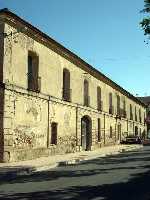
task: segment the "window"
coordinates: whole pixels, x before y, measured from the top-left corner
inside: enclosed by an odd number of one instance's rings
[[[109,114],[113,114],[113,110],[112,99],[112,93],[109,93]]]
[[[39,67],[39,59],[37,55],[33,52],[29,52],[28,55],[28,75],[27,73],[28,77],[28,90],[35,91],[35,92],[39,92],[41,87],[41,79],[38,75]]]
[[[51,144],[57,145],[57,128],[58,124],[54,122],[52,122],[51,127]]]
[[[144,119],[143,120],[145,126],[146,115],[144,111]]]
[[[84,104],[85,106],[89,106],[90,102],[89,91],[89,84],[87,80],[84,80]]]
[[[112,126],[110,126],[110,137],[111,139],[113,135]]]
[[[117,115],[120,116],[120,97],[121,96],[117,95]]]
[[[138,134],[138,128],[139,127],[135,126],[135,136],[139,135]]]
[[[71,101],[71,96],[70,81],[70,73],[68,69],[64,69],[63,72],[63,100],[67,101]]]
[[[141,117],[141,109],[139,109],[139,122],[141,123],[142,122]]]
[[[124,98],[123,103],[123,117],[126,118],[126,102]]]
[[[141,127],[139,131],[140,137],[142,137],[142,134]]]
[[[98,119],[98,142],[102,141],[101,140],[101,122],[99,117]]]
[[[99,87],[97,87],[97,109],[100,111],[102,111],[102,107],[101,94],[101,88]]]
[[[130,120],[133,120],[133,116],[132,109],[132,105],[130,103]]]
[[[135,109],[135,121],[137,121],[137,115],[136,106]]]

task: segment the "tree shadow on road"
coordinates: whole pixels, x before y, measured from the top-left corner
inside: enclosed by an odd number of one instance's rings
[[[65,181],[69,181],[70,178],[75,178],[79,179],[83,177],[87,177],[87,181],[85,182],[85,186],[79,186],[71,185],[67,187],[63,188],[63,185],[61,185],[59,190],[53,190],[33,192],[8,194],[0,189],[0,199],[4,200],[6,199],[19,200],[23,199],[34,200],[67,200],[65,199],[74,200],[123,200],[150,200],[150,191],[149,187],[150,173],[150,158],[147,153],[145,158],[143,152],[135,152],[133,153],[124,153],[117,155],[112,156],[108,156],[105,158],[99,158],[81,163],[78,165],[71,166],[61,167],[47,171],[39,172],[31,175],[25,176],[13,177],[13,175],[1,178],[8,169],[3,168],[3,172],[0,172],[0,185],[7,185],[7,187],[11,187],[11,184],[21,183],[27,183],[32,182],[34,185],[38,182],[53,181],[59,180],[61,178],[65,178]],[[124,172],[124,170],[133,170],[132,174],[131,174],[129,179],[125,182],[121,182],[108,184],[100,184],[100,182],[96,185],[90,185],[90,182],[88,182],[88,176],[97,176],[103,174],[115,174]],[[142,169],[146,171],[138,174],[137,174],[137,169]],[[132,164],[137,162],[144,163],[139,166]],[[21,165],[17,170],[22,170]],[[28,168],[25,170],[33,170],[32,168]],[[12,167],[12,171],[17,169],[13,168]],[[136,173],[133,173],[135,169]],[[48,182],[44,184],[49,184]]]
[[[132,178],[126,182],[123,182],[111,184],[107,184],[95,186],[90,185],[87,181],[87,185],[83,186],[73,186],[56,190],[46,191],[42,191],[26,193],[19,193],[7,195],[2,195],[2,193],[1,192],[0,199],[6,200],[10,199],[19,200],[23,199],[34,200],[34,199],[39,200],[63,200],[67,199],[72,200],[101,200],[99,199],[108,200],[149,200],[150,198],[149,182],[150,178],[150,171],[148,171],[148,172],[135,175],[132,175]]]
[[[64,167],[60,167],[47,171],[37,172],[33,174],[29,173],[35,170],[33,169],[35,168],[25,167],[24,168],[25,175],[17,176],[16,178],[15,170],[22,171],[22,167],[21,166],[17,168],[16,167],[9,169],[11,168],[3,168],[3,171],[0,171],[0,185],[6,184],[25,183],[33,182],[33,183],[37,182],[41,182],[57,180],[61,178],[76,178],[87,177],[96,175],[112,173],[120,171],[118,172],[120,173],[125,171],[123,170],[132,170],[141,169],[149,170],[150,168],[150,157],[143,157],[143,155],[140,156],[140,151],[138,155],[137,152],[136,152],[132,154],[125,153],[112,156],[108,156],[104,158],[99,158],[83,162],[78,165],[68,166]],[[136,161],[140,161],[144,162],[144,165],[139,165],[141,166],[130,164],[130,162],[134,162],[135,163]],[[7,173],[7,170],[11,171],[5,175],[5,170]],[[124,165],[121,164],[123,163]]]

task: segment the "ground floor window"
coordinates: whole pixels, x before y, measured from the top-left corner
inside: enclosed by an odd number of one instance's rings
[[[53,144],[57,145],[57,128],[58,124],[56,122],[52,122],[51,127],[51,144]]]
[[[98,119],[98,142],[102,141],[101,140],[101,122],[99,117]]]
[[[112,126],[110,126],[110,137],[111,139],[113,135]]]
[[[121,124],[118,124],[118,134],[117,139],[120,140],[121,140]]]
[[[142,135],[142,131],[140,127],[140,138]]]
[[[137,137],[138,133],[138,128],[139,127],[135,126],[135,134]]]

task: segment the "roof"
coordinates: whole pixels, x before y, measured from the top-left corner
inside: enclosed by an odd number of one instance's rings
[[[139,104],[145,107],[146,106],[144,102],[134,96],[126,90],[100,72],[78,56],[50,37],[46,34],[41,31],[40,30],[29,23],[12,12],[6,8],[0,10],[0,15],[6,16],[6,18],[9,17],[24,25],[29,28],[29,30],[34,32],[35,34],[31,35],[38,38],[38,41],[40,36],[40,42],[44,43],[44,44],[49,46],[49,48],[50,48],[62,56],[66,58],[71,62],[85,71],[99,80],[104,82],[121,93],[134,101]]]
[[[146,104],[146,105],[150,104],[150,96],[147,96],[143,97],[138,97],[139,99],[140,100]]]

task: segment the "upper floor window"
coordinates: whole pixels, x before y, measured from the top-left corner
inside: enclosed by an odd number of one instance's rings
[[[28,75],[27,73],[28,77],[28,89],[34,91],[39,92],[41,87],[41,79],[38,75],[39,71],[39,57],[33,52],[28,52]]]
[[[135,121],[137,121],[137,111],[135,106]]]
[[[120,97],[121,96],[117,95],[117,115],[121,116],[120,115]]]
[[[114,113],[112,101],[112,93],[109,93],[109,114],[113,114]]]
[[[63,100],[67,101],[71,101],[71,96],[70,81],[70,74],[69,70],[65,68],[64,70],[63,68],[63,90],[62,88],[63,92]]]
[[[141,109],[139,109],[139,122],[141,123],[142,122],[141,115]]]
[[[89,106],[90,102],[89,91],[89,82],[86,80],[84,80],[84,104],[85,106]]]
[[[126,102],[124,98],[123,103],[123,116],[125,119],[126,115]]]
[[[130,103],[130,120],[133,120],[133,116],[132,109],[132,105]]]
[[[102,111],[102,107],[101,94],[101,89],[98,85],[97,90],[97,109],[100,111]]]

